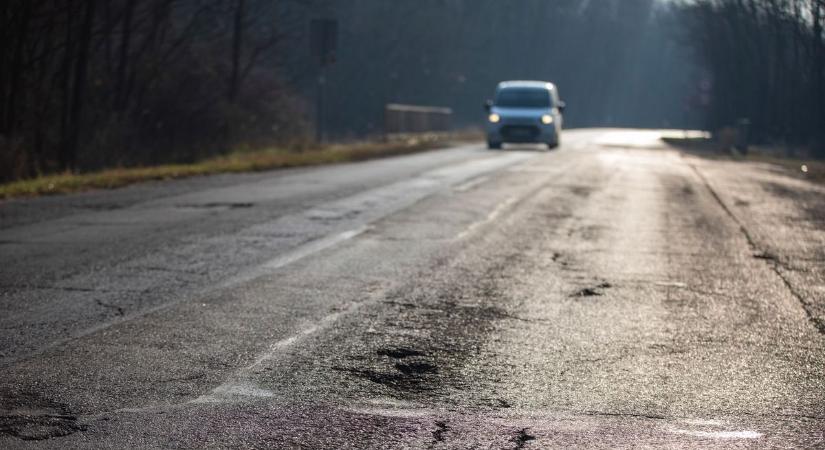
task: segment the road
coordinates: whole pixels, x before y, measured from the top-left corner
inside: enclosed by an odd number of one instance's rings
[[[488,151],[480,145],[465,145],[410,156],[316,168],[149,183],[112,191],[0,203],[0,329],[0,448],[242,447],[247,448],[536,448],[580,446],[825,447],[825,189],[766,164],[705,159],[664,146],[655,130],[567,130],[561,149],[549,152],[528,148]]]

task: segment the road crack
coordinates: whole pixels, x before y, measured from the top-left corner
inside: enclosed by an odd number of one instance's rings
[[[604,290],[614,287],[609,282],[603,282],[595,286],[586,287],[577,291],[570,296],[574,298],[583,297],[603,296],[605,294]]]
[[[762,249],[757,245],[756,241],[744,224],[726,204],[701,171],[692,162],[688,164],[701,181],[707,190],[723,210],[733,221],[738,227],[741,233],[745,238],[755,258],[765,261],[768,266],[779,278],[784,284],[789,292],[799,303],[806,314],[809,321],[816,329],[821,334],[825,335],[825,321],[815,315],[809,303],[805,298],[793,285],[788,278],[783,272],[783,270],[790,271],[792,270],[775,255],[767,251]]]
[[[111,304],[104,302],[103,301],[98,299],[96,302],[98,305],[105,308],[114,310],[117,316],[124,316],[125,313],[123,308],[119,306]]]

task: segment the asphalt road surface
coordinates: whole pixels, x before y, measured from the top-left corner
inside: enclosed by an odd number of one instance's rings
[[[113,191],[0,203],[0,448],[202,447],[283,448],[539,448],[576,446],[825,447],[825,189],[765,164],[704,159],[664,147],[657,132],[625,130],[568,130],[558,151],[521,148],[493,151],[472,145],[356,164],[144,184]]]

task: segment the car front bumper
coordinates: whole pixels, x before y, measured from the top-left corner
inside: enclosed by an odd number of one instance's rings
[[[555,125],[512,123],[503,122],[505,123],[488,124],[487,129],[487,138],[489,142],[502,143],[553,143],[557,142],[557,131]]]

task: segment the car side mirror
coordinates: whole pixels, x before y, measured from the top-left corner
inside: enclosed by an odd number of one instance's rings
[[[483,105],[485,111],[489,113],[491,110],[494,104],[493,103],[491,100],[487,100],[486,102],[485,100],[484,107]]]
[[[562,101],[559,101],[557,105],[557,107],[560,112],[564,112],[566,108],[566,103]]]

